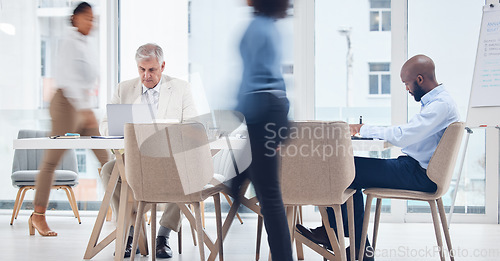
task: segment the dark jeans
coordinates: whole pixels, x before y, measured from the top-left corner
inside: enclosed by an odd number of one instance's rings
[[[252,153],[252,162],[250,166],[243,174],[249,178],[254,186],[264,219],[264,223],[268,236],[268,240],[273,260],[286,261],[292,260],[292,253],[290,237],[285,211],[282,199],[278,171],[278,161],[276,149],[281,141],[280,135],[276,135],[280,129],[288,126],[288,121],[287,117],[289,105],[286,97],[280,98],[266,92],[253,94],[251,98],[253,106],[258,106],[259,115],[252,115],[253,122],[247,125],[249,134]],[[283,137],[287,132],[281,131]]]
[[[385,188],[400,189],[427,192],[434,192],[437,188],[436,184],[430,180],[426,174],[426,170],[422,168],[416,160],[408,156],[401,156],[396,159],[383,159],[355,157],[355,163],[356,173],[355,178],[350,187],[357,190],[353,197],[354,204],[355,238],[356,248],[358,249],[360,245],[364,215],[364,204],[363,200],[362,189],[369,188]],[[342,204],[342,214],[344,225],[345,236],[348,236],[347,215],[347,211],[346,204]],[[330,226],[336,230],[336,226],[334,214],[332,209],[328,207]]]

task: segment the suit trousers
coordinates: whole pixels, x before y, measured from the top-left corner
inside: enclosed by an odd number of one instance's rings
[[[435,192],[437,188],[436,184],[429,179],[426,173],[426,170],[422,168],[416,160],[408,156],[401,156],[396,159],[385,159],[354,157],[356,173],[355,178],[350,187],[357,190],[353,196],[354,205],[355,237],[356,250],[360,248],[361,238],[364,215],[364,206],[362,189],[369,188],[383,188],[398,189],[428,192]],[[342,208],[345,236],[348,236],[347,215],[347,209],[346,204],[342,204]],[[336,230],[336,224],[333,209],[328,208],[330,226]]]
[[[166,203],[166,207],[160,220],[160,225],[164,227],[168,228],[176,232],[178,232],[181,226],[182,222],[181,210],[176,203]],[[112,198],[111,205],[117,218],[119,215],[119,206],[121,190],[121,178],[119,178],[117,186],[114,191]],[[109,181],[116,161],[113,160],[106,163],[103,167],[101,171],[101,179],[105,187]],[[138,206],[134,205],[133,210],[135,212],[137,212],[137,207]]]
[[[253,115],[254,122],[247,124],[251,147],[252,161],[250,167],[246,170],[244,175],[248,176],[254,186],[264,220],[265,227],[268,235],[268,240],[273,260],[288,261],[292,261],[292,254],[290,236],[288,228],[285,210],[282,198],[278,169],[278,161],[276,149],[281,141],[280,136],[277,134],[281,128],[287,128],[288,124],[287,114],[289,105],[286,97],[278,98],[272,94],[263,92],[254,94],[249,98],[254,102],[250,103],[256,106],[263,112],[258,115]]]
[[[59,88],[52,98],[49,111],[52,119],[52,128],[51,135],[64,135],[69,132],[74,133],[78,133],[83,136],[99,136],[99,131],[96,125],[97,123],[91,110],[81,111],[77,111],[63,94],[62,90]],[[64,149],[57,149],[53,150],[46,150],[40,168],[40,172],[37,176],[36,181],[36,191],[33,205],[47,207],[50,193],[53,182],[54,172],[59,163],[62,158],[65,151]],[[108,152],[102,149],[95,149],[93,151],[102,166],[108,161],[109,157]],[[92,119],[87,116],[94,118]]]

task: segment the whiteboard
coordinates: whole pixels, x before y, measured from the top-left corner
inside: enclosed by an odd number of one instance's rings
[[[500,125],[500,5],[492,6],[484,6],[476,58],[467,119],[467,125],[471,127],[482,125]]]

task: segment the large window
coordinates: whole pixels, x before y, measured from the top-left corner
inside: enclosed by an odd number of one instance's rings
[[[466,120],[469,96],[474,68],[482,11],[484,0],[465,0],[455,1],[452,6],[442,1],[424,0],[409,0],[408,5],[408,57],[418,54],[425,54],[432,58],[436,65],[436,75],[438,82],[442,84],[456,101],[462,121]],[[455,212],[462,213],[485,214],[485,184],[486,180],[485,161],[485,131],[480,129],[475,129],[470,139],[464,166],[464,170],[457,197]],[[408,96],[408,120],[420,110],[420,103],[415,102],[412,96]],[[408,204],[408,213],[429,211],[429,207],[410,200]],[[443,198],[445,207],[450,206],[452,194],[456,188],[456,174],[447,194]],[[455,21],[451,27],[446,21]],[[422,19],[422,14],[425,14],[426,19]],[[433,8],[428,8],[431,4]]]
[[[0,208],[12,209],[13,204],[17,191],[11,184],[10,177],[14,152],[12,148],[12,142],[20,129],[27,129],[50,130],[51,122],[48,110],[48,106],[56,87],[53,80],[54,72],[54,62],[59,41],[70,28],[69,19],[76,1],[67,0],[40,0],[36,1],[0,1],[0,55],[1,59],[0,68],[3,76],[0,82],[0,120],[2,127],[0,131],[0,157],[3,161],[0,167]],[[95,85],[93,104],[97,115],[100,115],[99,110],[105,100],[107,75],[106,70],[108,66],[106,61],[107,47],[106,37],[107,33],[106,12],[106,6],[103,1],[93,0],[88,1],[93,7],[95,27],[89,36],[89,42],[97,53],[100,76]],[[103,192],[100,185],[96,188],[98,180],[98,162],[92,154],[84,151],[79,153],[78,157],[80,170],[79,179],[80,184],[74,189],[78,200],[92,203],[80,205],[80,209],[96,209]],[[65,208],[69,209],[65,192],[53,190],[50,195],[51,209],[56,204],[63,203],[58,209]],[[30,203],[34,193],[28,191],[24,206],[32,207]]]

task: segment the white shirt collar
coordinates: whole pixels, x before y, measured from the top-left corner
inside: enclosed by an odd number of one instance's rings
[[[156,86],[152,88],[154,90],[159,93],[160,91],[162,80],[163,77],[161,77],[160,80]],[[151,89],[146,87],[146,86],[143,85],[145,84],[141,84],[142,86],[142,94],[146,93],[148,89]]]

